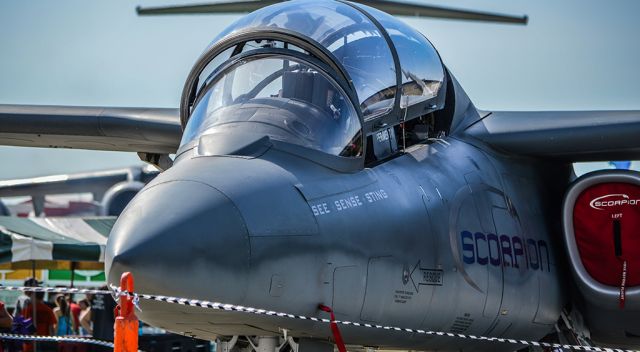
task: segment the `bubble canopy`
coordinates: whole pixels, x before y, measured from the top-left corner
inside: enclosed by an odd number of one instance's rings
[[[314,74],[330,83],[331,89],[317,94],[329,96],[339,91],[344,104],[343,111],[350,105],[358,119],[358,128],[390,122],[394,123],[417,116],[408,116],[406,112],[424,114],[441,108],[445,99],[437,99],[443,94],[444,68],[436,51],[426,38],[394,17],[368,7],[340,1],[324,0],[295,0],[280,3],[260,9],[238,20],[218,35],[193,68],[186,82],[181,103],[181,117],[183,126],[197,122],[188,120],[200,110],[204,95],[213,96],[205,90],[212,88],[212,82],[220,82],[220,75],[229,75],[224,70],[228,63],[240,56],[247,57],[270,50],[289,51],[309,58],[296,61],[298,65],[315,66]],[[281,79],[285,90],[285,78],[295,74],[303,81],[299,72],[284,70]],[[196,130],[203,130],[187,126],[184,132]],[[358,146],[359,152],[351,156],[360,156],[363,146]],[[370,128],[360,135],[372,132]],[[349,123],[350,128],[357,125]]]

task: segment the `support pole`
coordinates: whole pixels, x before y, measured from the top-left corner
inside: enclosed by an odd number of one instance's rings
[[[71,270],[70,287],[72,288],[74,287],[75,275],[76,262],[74,261],[72,261],[71,264]]]
[[[35,292],[31,292],[29,295],[31,301],[32,307],[32,323],[33,327],[37,329],[37,301]],[[36,261],[32,260],[32,275],[33,281],[34,279],[36,283],[38,282],[36,275]],[[33,349],[34,351],[38,351],[37,343],[34,340],[33,345]],[[38,284],[33,285],[35,286],[39,286]]]
[[[120,289],[130,294],[119,296],[119,303],[116,309],[117,316],[114,325],[114,352],[138,352],[138,329],[139,323],[135,314],[133,300],[135,298],[131,295],[134,291],[134,283],[133,276],[130,272],[126,272],[121,275]]]

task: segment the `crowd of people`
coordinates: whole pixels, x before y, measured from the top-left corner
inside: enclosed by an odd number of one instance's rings
[[[8,310],[4,303],[0,301],[0,332],[19,334],[33,334],[43,336],[72,336],[93,337],[100,340],[113,341],[114,311],[116,304],[112,297],[107,295],[93,295],[89,294],[84,298],[76,301],[73,295],[65,294],[50,295],[46,302],[44,292],[25,292],[17,301],[13,310]],[[106,348],[77,343],[53,343],[37,342],[37,351],[81,352],[90,351],[106,351],[111,350]],[[12,352],[17,351],[34,352],[34,343],[17,343],[9,341],[2,341],[0,352]],[[31,278],[25,281],[24,286],[29,287],[34,287],[40,284],[37,280]],[[106,290],[106,286],[100,289]]]

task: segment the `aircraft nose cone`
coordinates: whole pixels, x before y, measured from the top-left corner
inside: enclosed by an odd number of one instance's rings
[[[246,283],[249,260],[249,245],[247,231],[240,213],[234,205],[222,192],[204,183],[185,180],[175,180],[156,184],[144,190],[135,197],[118,219],[111,232],[105,255],[108,283],[118,286],[121,274],[128,271],[134,275],[136,292],[190,298],[217,300],[225,302],[240,302],[246,290]]]

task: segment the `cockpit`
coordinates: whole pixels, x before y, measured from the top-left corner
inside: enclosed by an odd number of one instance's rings
[[[362,155],[362,141],[360,121],[354,107],[342,88],[320,68],[291,56],[275,55],[249,57],[234,63],[218,74],[203,90],[203,95],[197,99],[195,109],[183,137],[183,142],[187,142],[203,134],[210,133],[232,133],[238,129],[244,129],[257,136],[267,135],[271,138],[284,141],[337,156],[346,157],[357,157]]]
[[[365,160],[381,160],[398,150],[400,137],[406,145],[407,129],[423,124],[417,131],[430,129],[429,115],[443,108],[445,99],[445,70],[437,52],[425,37],[394,17],[364,5],[328,0],[300,0],[284,2],[261,9],[242,18],[220,33],[199,59],[187,79],[181,102],[181,118],[184,131],[180,150],[191,148],[205,135],[227,136],[223,140],[234,134],[245,139],[268,137],[272,140],[293,145],[337,158],[354,160],[354,165],[364,165]]]

